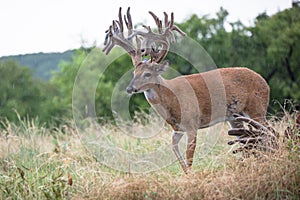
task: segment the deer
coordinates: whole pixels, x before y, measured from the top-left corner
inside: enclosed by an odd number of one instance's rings
[[[168,53],[171,44],[175,42],[175,33],[179,34],[184,37],[186,35],[179,27],[174,24],[174,15],[172,11],[170,21],[168,14],[164,11],[164,22],[151,11],[148,12],[153,18],[157,27],[157,31],[153,31],[150,26],[143,25],[146,31],[137,30],[133,29],[133,25],[129,7],[124,17],[124,20],[128,31],[126,36],[124,30],[124,25],[122,15],[122,10],[120,7],[118,16],[118,20],[113,20],[112,24],[106,32],[103,51],[107,55],[116,45],[122,48],[130,55],[134,68],[133,77],[126,89],[128,94],[144,93],[147,101],[166,122],[173,129],[172,140],[172,149],[180,164],[184,172],[188,173],[192,168],[197,138],[197,130],[210,127],[220,122],[229,122],[230,128],[240,128],[244,125],[233,116],[236,114],[254,119],[260,123],[265,125],[270,90],[266,81],[257,73],[248,68],[242,67],[219,68],[200,73],[187,75],[182,75],[169,80],[162,77],[162,74],[169,68],[169,62],[164,59]],[[185,159],[179,150],[179,143],[185,133],[187,137]],[[147,55],[149,59],[142,59],[146,57]]]

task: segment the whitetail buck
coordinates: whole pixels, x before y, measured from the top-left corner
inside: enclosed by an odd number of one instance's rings
[[[144,92],[147,100],[154,108],[173,128],[172,144],[173,150],[183,169],[186,173],[191,168],[193,161],[193,157],[196,145],[197,129],[206,128],[222,121],[228,121],[233,128],[237,128],[243,126],[240,122],[236,121],[233,115],[238,114],[252,118],[263,124],[265,123],[265,119],[269,98],[269,87],[265,80],[258,74],[246,68],[221,68],[202,73],[176,77],[170,80],[165,79],[160,75],[168,69],[168,61],[161,62],[168,52],[170,44],[175,41],[173,30],[184,36],[186,34],[174,24],[174,17],[172,12],[170,22],[168,16],[165,12],[164,27],[162,21],[153,13],[149,12],[154,19],[157,26],[157,32],[153,32],[150,27],[144,26],[147,30],[146,32],[133,30],[131,15],[128,10],[124,18],[128,31],[127,37],[124,33],[123,20],[120,7],[119,14],[119,20],[114,20],[107,33],[103,50],[107,55],[116,44],[125,49],[131,57],[135,67],[134,76],[127,88],[129,94]],[[179,151],[178,143],[185,132],[187,136],[186,158],[184,159]],[[148,61],[142,60],[145,55],[151,56]],[[222,89],[215,83],[222,83]]]

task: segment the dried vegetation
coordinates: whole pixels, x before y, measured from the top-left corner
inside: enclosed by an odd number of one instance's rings
[[[97,161],[97,157],[90,153],[86,147],[81,141],[81,135],[76,130],[73,124],[69,123],[58,128],[45,128],[34,121],[24,120],[18,125],[3,121],[0,133],[0,199],[55,199],[59,198],[68,199],[300,199],[300,193],[300,135],[299,124],[296,123],[297,114],[287,115],[279,120],[270,120],[270,124],[279,134],[278,148],[273,152],[266,151],[257,156],[250,156],[243,158],[240,153],[232,154],[235,149],[239,148],[237,144],[230,146],[226,144],[233,138],[227,135],[227,126],[223,125],[217,141],[212,150],[204,156],[198,158],[190,174],[185,175],[177,162],[157,171],[142,173],[120,172],[103,165]],[[113,138],[115,134],[119,136],[115,144],[122,145],[119,130],[111,125],[107,125],[103,128],[107,133],[107,137]],[[126,139],[123,145],[130,149],[137,148],[147,150],[146,146],[151,144],[141,142],[129,143]],[[199,154],[200,148],[195,152]],[[200,132],[199,137],[204,134]]]

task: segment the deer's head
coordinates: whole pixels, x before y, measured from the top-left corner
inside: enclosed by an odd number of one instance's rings
[[[153,84],[159,84],[160,77],[159,77],[162,73],[166,71],[168,67],[168,63],[169,62],[165,61],[161,64],[153,63],[141,63],[140,65],[136,66],[134,72],[134,76],[130,83],[126,89],[127,93],[137,93],[145,91],[151,88]]]
[[[175,39],[173,31],[176,31],[185,37],[185,33],[174,24],[174,16],[171,12],[171,20],[168,19],[168,15],[164,12],[164,28],[162,22],[155,14],[150,11],[149,13],[154,19],[157,26],[157,32],[153,32],[149,26],[142,25],[148,31],[143,31],[133,30],[132,20],[130,13],[130,8],[128,8],[127,13],[124,17],[124,20],[128,30],[128,34],[124,35],[124,28],[121,7],[119,10],[119,20],[114,20],[113,23],[106,32],[106,36],[104,44],[105,46],[103,50],[107,55],[115,45],[122,47],[131,56],[133,64],[135,67],[134,76],[127,88],[127,93],[133,93],[142,92],[150,89],[153,84],[159,84],[160,76],[168,68],[168,61],[161,62],[167,54],[169,50],[170,43],[174,43]],[[151,57],[150,59],[142,61],[145,56]]]

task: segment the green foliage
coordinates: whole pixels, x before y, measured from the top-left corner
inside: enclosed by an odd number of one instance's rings
[[[221,8],[217,15],[216,19],[209,18],[208,16],[199,17],[194,15],[185,22],[179,25],[188,35],[200,43],[214,60],[218,67],[239,66],[246,66],[260,73],[267,81],[271,88],[271,101],[275,100],[283,103],[285,99],[293,99],[296,105],[300,103],[300,59],[299,61],[300,53],[300,11],[299,7],[295,6],[293,8],[285,10],[269,17],[264,13],[259,15],[256,19],[254,27],[246,27],[240,22],[230,23],[231,27],[231,31],[225,29],[226,18],[228,14],[225,10]],[[276,104],[270,103],[270,111],[274,113],[279,109]]]
[[[57,102],[55,100],[60,97],[60,92],[56,86],[48,83],[34,78],[30,69],[26,67],[22,67],[14,61],[8,60],[10,61],[0,61],[0,90],[1,94],[0,99],[0,114],[1,120],[5,119],[16,122],[20,119],[27,118],[38,118],[42,122],[53,123],[51,122],[58,121],[54,118],[62,117],[63,113],[62,104],[54,104]]]
[[[76,111],[83,117],[87,116],[113,118],[112,104],[119,104],[118,99],[129,98],[124,90],[132,77],[131,73],[133,66],[129,56],[119,48],[114,48],[108,56],[103,54],[99,48],[81,48],[75,51],[68,51],[62,54],[35,54],[1,58],[0,75],[0,90],[1,94],[0,101],[0,112],[1,116],[13,121],[17,120],[16,110],[20,117],[39,117],[40,121],[60,123],[61,119],[73,117],[72,109]],[[202,45],[218,67],[242,66],[249,67],[263,76],[271,86],[271,95],[270,112],[275,113],[278,109],[278,103],[274,104],[273,101],[283,103],[285,99],[292,99],[295,105],[300,105],[300,22],[299,6],[295,6],[280,12],[272,16],[267,16],[265,12],[256,17],[254,26],[247,27],[240,22],[227,23],[228,12],[222,7],[215,17],[193,15],[183,23],[177,24],[188,36]],[[168,70],[164,77],[169,78],[177,76],[174,70],[184,75],[198,72],[189,62],[174,53],[170,52],[167,57],[173,70]],[[199,58],[199,52],[190,52],[189,46],[180,43],[185,41],[179,37],[176,44],[174,44],[175,48],[180,48],[184,52],[188,52],[189,60],[203,60],[202,66],[204,71],[209,70],[213,61]],[[147,111],[149,105],[142,94],[130,96],[129,109],[131,115],[136,111]],[[6,60],[14,59],[22,65],[29,66],[34,70],[22,67],[14,62]],[[47,80],[52,73],[51,79],[46,82],[33,78],[33,74],[38,77]],[[58,60],[61,61],[57,70]],[[112,63],[109,58],[114,58]]]
[[[112,63],[108,63],[109,59],[105,56],[99,48],[82,49],[77,50],[77,51],[71,62],[65,62],[61,63],[61,70],[54,74],[51,80],[51,84],[58,88],[59,94],[54,100],[54,104],[56,107],[60,107],[66,117],[72,117],[72,109],[81,117],[102,117],[111,119],[113,114],[111,104],[114,89],[124,74],[133,69],[131,61],[128,55],[122,55],[125,53],[120,51],[120,49],[114,49],[110,55],[117,58]],[[132,98],[130,109],[133,112],[137,110],[134,106],[138,106],[142,110],[143,110],[149,107],[147,102],[140,96]],[[121,92],[125,93],[125,86],[129,80],[125,80],[121,87],[123,87]]]
[[[271,17],[264,15],[259,16],[256,20],[255,27],[251,28],[252,37],[253,39],[254,47],[259,47],[257,53],[253,52],[253,56],[257,58],[256,62],[256,66],[262,66],[257,70],[265,76],[271,87],[272,99],[280,100],[281,104],[285,98],[294,99],[299,105],[300,95],[300,72],[299,68],[300,62],[299,58],[300,56],[300,34],[299,30],[300,26],[300,11],[299,7],[293,7],[293,8],[282,11]]]
[[[16,121],[17,117],[16,112],[18,112],[19,116],[22,117],[28,116],[31,117],[36,117],[39,112],[39,102],[41,102],[41,93],[37,85],[39,83],[32,78],[31,71],[27,68],[19,66],[18,64],[12,61],[6,61],[4,62],[0,62],[0,89],[1,93],[0,98],[0,116],[5,117],[9,120]]]
[[[230,34],[226,31],[225,26],[225,22],[227,15],[228,17],[228,12],[222,8],[217,14],[217,19],[211,18],[207,16],[203,16],[199,18],[198,16],[194,15],[189,19],[185,22],[179,25],[186,34],[193,39],[201,44],[204,48],[214,60],[217,66],[228,66],[228,58],[230,57],[228,49],[231,45],[230,40]]]
[[[74,56],[74,52],[73,50],[69,50],[62,53],[40,53],[21,55],[9,56],[1,57],[0,60],[1,61],[13,60],[20,64],[21,66],[25,66],[30,68],[32,70],[34,78],[38,78],[46,81],[50,79],[53,71],[57,71],[59,68],[59,63],[62,61],[70,61],[72,56],[73,54]]]
[[[50,85],[51,85],[55,88],[57,88],[57,92],[55,96],[53,98],[53,105],[56,110],[57,115],[61,117],[65,117],[69,118],[72,117],[72,97],[73,87],[77,73],[80,67],[82,62],[83,62],[87,55],[86,51],[77,50],[75,54],[70,62],[64,61],[60,63],[60,70],[54,73],[52,78],[50,81]]]

